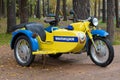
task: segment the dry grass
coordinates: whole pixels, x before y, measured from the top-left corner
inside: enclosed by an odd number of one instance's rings
[[[115,31],[115,37],[114,35],[115,39],[113,44],[116,45],[120,44],[120,29],[117,28]]]
[[[7,29],[7,22],[6,18],[2,18],[1,20],[0,18],[0,33],[5,33]]]

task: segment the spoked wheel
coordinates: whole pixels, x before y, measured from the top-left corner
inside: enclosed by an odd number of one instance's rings
[[[95,49],[92,43],[91,43],[89,48],[90,56],[92,60],[95,64],[99,66],[104,67],[108,66],[113,60],[114,56],[114,51],[112,46],[109,40],[105,38],[96,37],[95,39],[94,37],[95,46],[96,44],[97,52]]]
[[[29,66],[33,61],[35,57],[35,55],[32,55],[32,51],[31,46],[29,39],[25,36],[21,36],[19,37],[18,37],[15,43],[14,52],[15,58],[18,64],[20,64],[22,66]]]
[[[49,54],[49,57],[54,58],[59,58],[62,54],[63,53],[58,53],[56,54]]]

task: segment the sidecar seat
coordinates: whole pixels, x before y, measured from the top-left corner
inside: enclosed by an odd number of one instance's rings
[[[46,39],[46,33],[45,33],[43,25],[39,23],[34,22],[30,22],[28,23],[24,23],[14,26],[14,27],[13,31],[14,30],[21,28],[26,28],[26,30],[29,30],[33,32],[38,34],[41,38],[42,41],[45,41]]]
[[[45,33],[43,25],[38,23],[28,23],[30,24],[26,24],[26,26],[25,26],[27,30],[29,30],[33,32],[38,33],[38,34],[41,38],[42,41],[45,41],[46,39],[46,33]]]

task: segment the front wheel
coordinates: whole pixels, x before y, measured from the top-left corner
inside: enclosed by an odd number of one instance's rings
[[[104,67],[108,66],[113,60],[114,56],[114,50],[111,43],[110,42],[107,38],[95,37],[94,40],[97,50],[97,52],[95,49],[91,41],[90,45],[89,43],[89,47],[90,57],[95,64],[99,66]]]

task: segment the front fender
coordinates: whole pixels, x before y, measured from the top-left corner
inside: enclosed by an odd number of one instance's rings
[[[95,35],[101,37],[106,37],[110,34],[104,30],[100,30],[96,29],[98,30],[91,30],[91,34],[94,36]],[[91,42],[91,41],[88,36],[86,39],[86,50],[88,55],[89,55],[88,48],[89,50],[89,46],[88,46]]]
[[[101,37],[105,37],[109,35],[109,33],[104,30],[100,30],[96,29],[98,30],[92,30],[91,33],[92,35],[96,35]]]
[[[19,36],[24,35],[28,37],[31,43],[32,51],[35,51],[39,49],[39,47],[37,39],[32,37],[33,32],[32,32],[28,30],[20,30],[16,31],[12,33],[12,38],[11,42],[10,46],[11,44],[11,49],[14,49],[14,45],[16,40]]]

